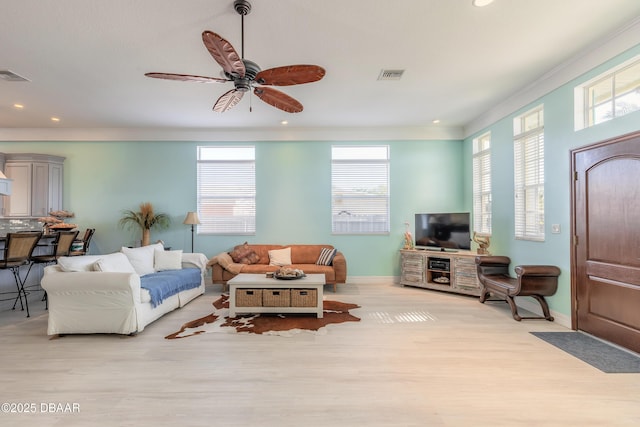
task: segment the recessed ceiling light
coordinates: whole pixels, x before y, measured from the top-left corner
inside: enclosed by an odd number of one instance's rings
[[[24,107],[24,105],[16,103],[17,104],[13,104],[13,107],[17,109],[23,109]]]
[[[440,123],[440,119],[436,119],[431,123],[436,124]]]
[[[60,122],[60,118],[56,117],[51,117],[51,121],[56,122]]]
[[[495,0],[473,0],[473,5],[477,7],[483,7],[488,5],[492,3]]]
[[[281,123],[281,125],[288,125],[288,121],[286,120],[282,120]]]

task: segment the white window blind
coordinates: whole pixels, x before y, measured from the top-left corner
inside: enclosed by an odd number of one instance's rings
[[[490,149],[491,143],[491,134],[487,133],[473,140],[473,203],[474,225],[473,229],[475,232],[487,235],[491,235],[492,229],[491,223],[492,219],[491,167]]]
[[[544,133],[543,106],[534,109],[514,119],[514,176],[515,198],[515,235],[516,239],[543,241],[545,237],[544,220]]]
[[[197,173],[197,195],[198,213],[201,223],[198,227],[198,233],[213,234],[255,234],[255,197],[256,193],[255,184],[255,147],[251,146],[228,147],[224,146],[202,146],[198,148]]]
[[[332,146],[332,233],[337,234],[389,234],[389,146]]]

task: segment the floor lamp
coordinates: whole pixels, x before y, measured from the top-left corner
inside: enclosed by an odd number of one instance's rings
[[[194,250],[194,225],[199,224],[200,224],[200,222],[198,216],[196,212],[188,212],[183,223],[187,225],[191,225],[191,234],[192,238],[191,250],[192,254]]]

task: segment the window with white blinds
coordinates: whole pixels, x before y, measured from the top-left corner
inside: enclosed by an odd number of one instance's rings
[[[637,56],[617,66],[579,86],[574,89],[575,109],[575,129],[578,130],[596,125],[632,112],[640,110],[640,56]]]
[[[197,196],[198,214],[201,224],[198,225],[198,234],[255,234],[256,197],[255,174],[255,146],[199,146],[198,150],[197,167]]]
[[[542,105],[514,119],[514,167],[515,207],[515,235],[516,239],[543,241],[545,237],[544,198],[544,128],[543,107]]]
[[[390,229],[389,212],[389,146],[332,146],[332,204],[331,208],[332,222],[332,234],[388,234]]]
[[[491,167],[491,160],[490,156],[491,152],[491,133],[486,133],[473,140],[473,215],[474,231],[486,235],[491,235],[492,229],[491,221],[492,219]]]

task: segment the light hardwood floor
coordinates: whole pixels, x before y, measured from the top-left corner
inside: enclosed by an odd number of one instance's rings
[[[184,323],[211,312],[211,302],[219,296],[221,287],[209,285],[206,295],[155,322],[135,337],[108,335],[68,336],[51,341],[46,335],[47,315],[42,302],[33,300],[31,318],[2,306],[0,322],[2,402],[21,404],[36,403],[38,413],[0,413],[0,426],[11,426],[401,426],[640,426],[640,374],[606,374],[532,336],[529,331],[567,331],[563,326],[541,320],[513,321],[506,303],[480,304],[477,299],[382,282],[341,285],[335,295],[327,286],[325,297],[362,305],[353,312],[362,322],[330,325],[323,336],[304,333],[289,337],[210,333],[177,340],[163,339]],[[80,413],[42,413],[42,403],[76,404]]]

